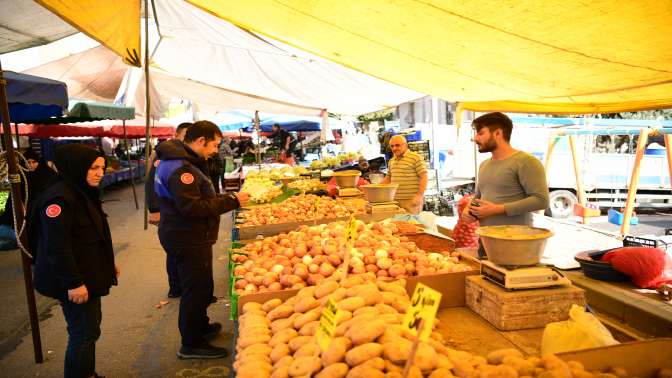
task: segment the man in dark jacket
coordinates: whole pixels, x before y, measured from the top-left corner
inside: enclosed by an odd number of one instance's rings
[[[161,157],[156,150],[154,156],[151,160],[152,164],[148,177],[145,183],[145,200],[146,198],[149,214],[149,224],[159,225],[160,215],[159,201],[154,188],[154,183],[156,167],[160,162]],[[176,261],[172,255],[166,254],[166,268],[169,286],[168,298],[176,298],[180,296],[181,288],[177,273]],[[183,141],[186,133],[189,127],[193,126],[193,123],[189,123],[185,122],[178,125],[175,134],[174,139]]]
[[[238,208],[247,201],[249,195],[242,193],[235,195],[217,194],[209,177],[207,169],[207,158],[217,153],[222,133],[216,125],[208,121],[199,121],[187,130],[184,142],[173,140],[162,143],[157,149],[161,159],[157,167],[155,179],[155,190],[159,200],[161,217],[159,225],[159,239],[165,251],[176,259],[177,273],[182,287],[178,322],[182,340],[182,346],[177,354],[179,358],[225,358],[228,353],[226,349],[210,345],[206,340],[217,335],[222,327],[220,323],[209,323],[207,312],[213,293],[214,285],[212,273],[212,247],[218,236],[220,215]]]
[[[119,272],[115,265],[110,229],[101,205],[98,186],[103,177],[106,163],[101,153],[81,144],[70,144],[58,148],[55,153],[55,162],[59,175],[59,180],[46,189],[35,201],[32,207],[28,232],[31,249],[35,252],[35,266],[34,281],[36,290],[42,294],[59,300],[65,317],[69,337],[65,358],[64,376],[79,378],[97,376],[95,372],[95,344],[101,333],[100,326],[102,317],[100,297],[108,294],[111,286],[116,285]]]

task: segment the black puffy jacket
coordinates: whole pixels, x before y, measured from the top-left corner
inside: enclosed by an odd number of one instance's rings
[[[238,208],[239,202],[235,196],[226,194],[217,194],[208,174],[207,163],[185,144],[177,139],[164,142],[157,147],[157,155],[162,157],[156,167],[155,182],[155,191],[158,197],[161,215],[158,233],[161,244],[168,252],[173,248],[195,247],[211,245],[216,242],[218,235],[220,215]]]
[[[36,236],[30,243],[34,253],[34,281],[36,290],[44,295],[63,300],[67,299],[67,290],[76,288],[85,284],[90,296],[103,296],[109,294],[110,287],[116,283],[114,255],[111,236],[107,216],[97,204],[80,190],[66,181],[61,180],[44,191],[36,200],[31,209],[33,231],[28,233]]]

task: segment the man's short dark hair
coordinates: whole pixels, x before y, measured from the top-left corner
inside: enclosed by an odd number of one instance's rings
[[[513,126],[512,122],[510,118],[504,114],[500,112],[493,112],[485,114],[474,119],[472,123],[472,127],[478,132],[484,127],[488,128],[491,133],[498,129],[501,130],[504,138],[508,143],[511,137]]]
[[[193,126],[193,123],[189,122],[186,122],[179,124],[176,129],[176,134],[180,133],[183,129],[187,129]]]
[[[217,137],[222,138],[222,133],[218,126],[209,121],[203,120],[195,122],[192,126],[188,128],[184,140],[187,144],[188,143],[192,142],[201,137],[204,137],[206,142],[208,142],[216,139]]]
[[[280,128],[280,125],[278,123],[274,123],[272,126],[272,127],[276,127]]]

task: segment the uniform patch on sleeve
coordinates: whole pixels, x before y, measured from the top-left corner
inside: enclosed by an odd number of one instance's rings
[[[160,160],[156,159],[158,160],[155,160],[154,165],[155,168],[159,168],[158,167],[160,163]]]
[[[47,207],[45,213],[46,211],[46,215],[51,218],[55,218],[58,217],[61,213],[61,208],[60,206],[56,204],[52,204]]]
[[[186,172],[186,173],[181,174],[180,179],[183,184],[187,184],[188,185],[193,183],[194,181],[194,176],[190,173]]]

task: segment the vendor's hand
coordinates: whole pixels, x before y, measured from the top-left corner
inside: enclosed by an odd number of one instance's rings
[[[89,298],[89,294],[87,289],[85,285],[81,285],[81,286],[74,289],[72,289],[68,290],[68,299],[72,302],[76,304],[82,304],[87,302]]]
[[[461,217],[462,221],[468,224],[478,221],[478,218],[477,218],[470,213],[470,205],[469,205],[464,208],[464,209]]]
[[[240,192],[235,195],[241,207],[245,206],[249,200],[250,196],[248,193],[244,192]]]
[[[149,213],[148,222],[150,224],[155,225],[159,226],[158,225],[160,221],[160,212],[156,212],[154,213]]]
[[[119,267],[115,264],[115,268],[114,266],[115,272],[115,277],[118,279],[120,275],[120,271]]]
[[[412,205],[415,207],[417,207],[421,205],[424,198],[423,199],[423,195],[419,194],[416,194],[412,199]]]
[[[487,218],[487,217],[500,214],[505,214],[505,210],[503,205],[496,204],[486,200],[480,199],[476,199],[472,201],[479,205],[477,206],[469,206],[470,212],[471,214],[479,219]]]

